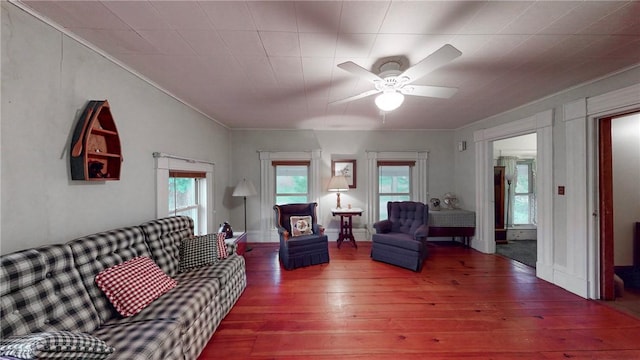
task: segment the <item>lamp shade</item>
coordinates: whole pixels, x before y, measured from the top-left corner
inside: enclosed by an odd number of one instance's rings
[[[232,195],[232,196],[236,197],[237,196],[238,197],[243,196],[241,197],[253,196],[257,194],[257,192],[252,182],[243,178],[236,186]]]
[[[330,179],[329,183],[328,188],[329,191],[348,191],[349,187],[347,180],[344,176],[334,176]]]
[[[386,91],[376,97],[375,103],[378,108],[383,111],[391,111],[396,109],[403,103],[404,99],[404,95],[394,90],[392,91]]]

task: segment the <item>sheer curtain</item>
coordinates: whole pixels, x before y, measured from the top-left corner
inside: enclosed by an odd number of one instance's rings
[[[498,159],[498,166],[505,166],[505,179],[507,183],[507,186],[505,190],[505,214],[506,218],[505,223],[505,229],[508,229],[511,222],[513,222],[513,212],[514,196],[516,184],[515,182],[517,178],[517,163],[518,157],[514,156],[499,156]]]
[[[532,180],[533,184],[532,191],[530,211],[530,215],[531,223],[537,226],[538,221],[537,216],[537,190],[536,192],[537,186],[537,159],[534,157],[532,161],[532,169],[531,167],[532,175]]]

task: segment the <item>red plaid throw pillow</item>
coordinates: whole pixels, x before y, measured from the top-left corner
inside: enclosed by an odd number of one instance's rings
[[[138,313],[160,296],[173,288],[177,285],[176,281],[164,273],[149,257],[137,257],[125,262],[106,269],[100,272],[95,279],[96,284],[100,287],[117,311],[122,315],[126,317],[132,316]]]
[[[217,236],[217,241],[218,255],[219,259],[224,259],[228,257],[228,255],[225,241],[226,235],[225,233],[218,233]]]

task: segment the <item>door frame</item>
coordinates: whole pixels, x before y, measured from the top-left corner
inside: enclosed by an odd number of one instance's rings
[[[605,300],[615,300],[615,287],[614,283],[615,263],[614,213],[615,209],[613,190],[613,152],[612,123],[614,119],[635,114],[640,114],[640,109],[637,110],[604,117],[598,119],[598,189],[600,216],[599,224],[600,228],[599,234],[600,244],[600,299]]]
[[[472,247],[484,253],[495,253],[495,202],[493,190],[493,141],[533,133],[537,134],[537,167],[538,175],[536,185],[538,212],[538,233],[536,275],[545,280],[552,282],[553,268],[553,173],[553,110],[549,109],[529,117],[487,129],[479,130],[474,132],[475,151],[476,161],[476,235],[472,243]]]
[[[602,294],[605,290],[609,292],[613,290],[613,276],[609,287],[601,281],[606,263],[601,262],[603,254],[602,232],[602,209],[600,201],[600,142],[599,129],[601,120],[640,111],[640,83],[631,86],[593,97],[579,100],[573,103],[581,102],[585,104],[582,117],[585,121],[587,129],[587,143],[586,154],[588,167],[587,176],[588,190],[587,209],[592,218],[588,228],[587,238],[588,258],[588,269],[587,278],[589,286],[587,298],[598,299],[604,299],[610,293]],[[613,242],[610,249],[613,253]]]
[[[615,300],[614,281],[614,264],[613,199],[613,177],[612,154],[612,122],[613,116],[598,119],[598,190],[600,215],[599,228],[600,226],[599,234],[600,242],[599,246],[600,254],[600,299],[605,300]]]

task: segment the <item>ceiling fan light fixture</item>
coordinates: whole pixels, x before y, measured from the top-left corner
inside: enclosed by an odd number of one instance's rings
[[[404,100],[404,95],[394,90],[392,91],[388,91],[384,92],[376,97],[375,102],[376,106],[383,111],[392,111],[400,107]]]

